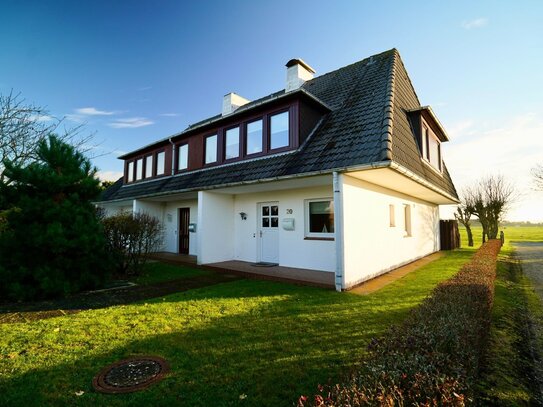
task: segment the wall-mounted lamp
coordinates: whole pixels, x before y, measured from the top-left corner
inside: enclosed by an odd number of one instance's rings
[[[247,214],[244,212],[240,212],[239,214],[242,220],[246,220],[247,218]]]

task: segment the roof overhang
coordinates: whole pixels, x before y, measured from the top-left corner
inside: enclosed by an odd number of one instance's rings
[[[437,130],[436,134],[442,142],[450,141],[448,134],[430,106],[423,106],[418,108],[409,110],[406,112],[409,114],[421,114],[424,119],[428,122],[432,122],[434,130]]]
[[[389,166],[371,169],[347,171],[346,174],[353,177],[415,198],[438,205],[445,205],[456,204],[459,202],[457,198],[451,195],[401,166],[391,162]]]

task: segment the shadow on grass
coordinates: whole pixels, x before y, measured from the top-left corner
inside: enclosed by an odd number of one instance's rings
[[[411,308],[424,299],[438,282],[454,273],[453,269],[438,275],[431,272],[416,272],[374,294],[364,296],[321,289],[260,281],[242,280],[178,294],[144,304],[136,304],[92,311],[34,323],[5,325],[0,350],[4,367],[0,369],[0,405],[146,405],[228,406],[239,405],[270,406],[292,405],[300,394],[313,394],[317,384],[339,379],[359,362],[370,339],[383,334],[387,327],[403,320]],[[103,395],[94,393],[90,386],[92,378],[103,366],[128,356],[145,354],[160,355],[171,363],[172,372],[165,380],[140,393],[120,395]],[[81,397],[74,394],[81,390],[85,392]]]

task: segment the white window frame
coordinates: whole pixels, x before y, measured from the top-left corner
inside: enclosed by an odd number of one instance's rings
[[[308,199],[304,200],[304,208],[305,228],[304,226],[305,232],[305,237],[310,238],[325,238],[329,239],[335,237],[335,207],[334,210],[334,232],[322,233],[310,232],[310,202],[319,202],[328,201],[333,205],[335,200],[331,197],[325,197],[321,198]]]

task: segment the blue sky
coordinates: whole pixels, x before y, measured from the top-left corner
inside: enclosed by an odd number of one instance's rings
[[[542,195],[531,190],[529,169],[543,158],[543,1],[423,1],[415,3],[402,1],[223,1],[219,2],[143,1],[20,1],[0,0],[0,92],[5,93],[13,89],[29,101],[46,108],[55,116],[64,117],[69,126],[85,121],[87,132],[96,132],[96,141],[101,143],[94,161],[105,178],[115,177],[123,168],[115,156],[183,130],[187,125],[220,112],[223,94],[233,91],[251,100],[284,88],[286,62],[293,57],[301,57],[321,74],[394,47],[399,50],[422,103],[431,105],[453,139],[444,150],[444,158],[459,188],[497,167],[521,189],[522,197],[510,214],[511,219],[543,220],[543,211],[539,210]]]

